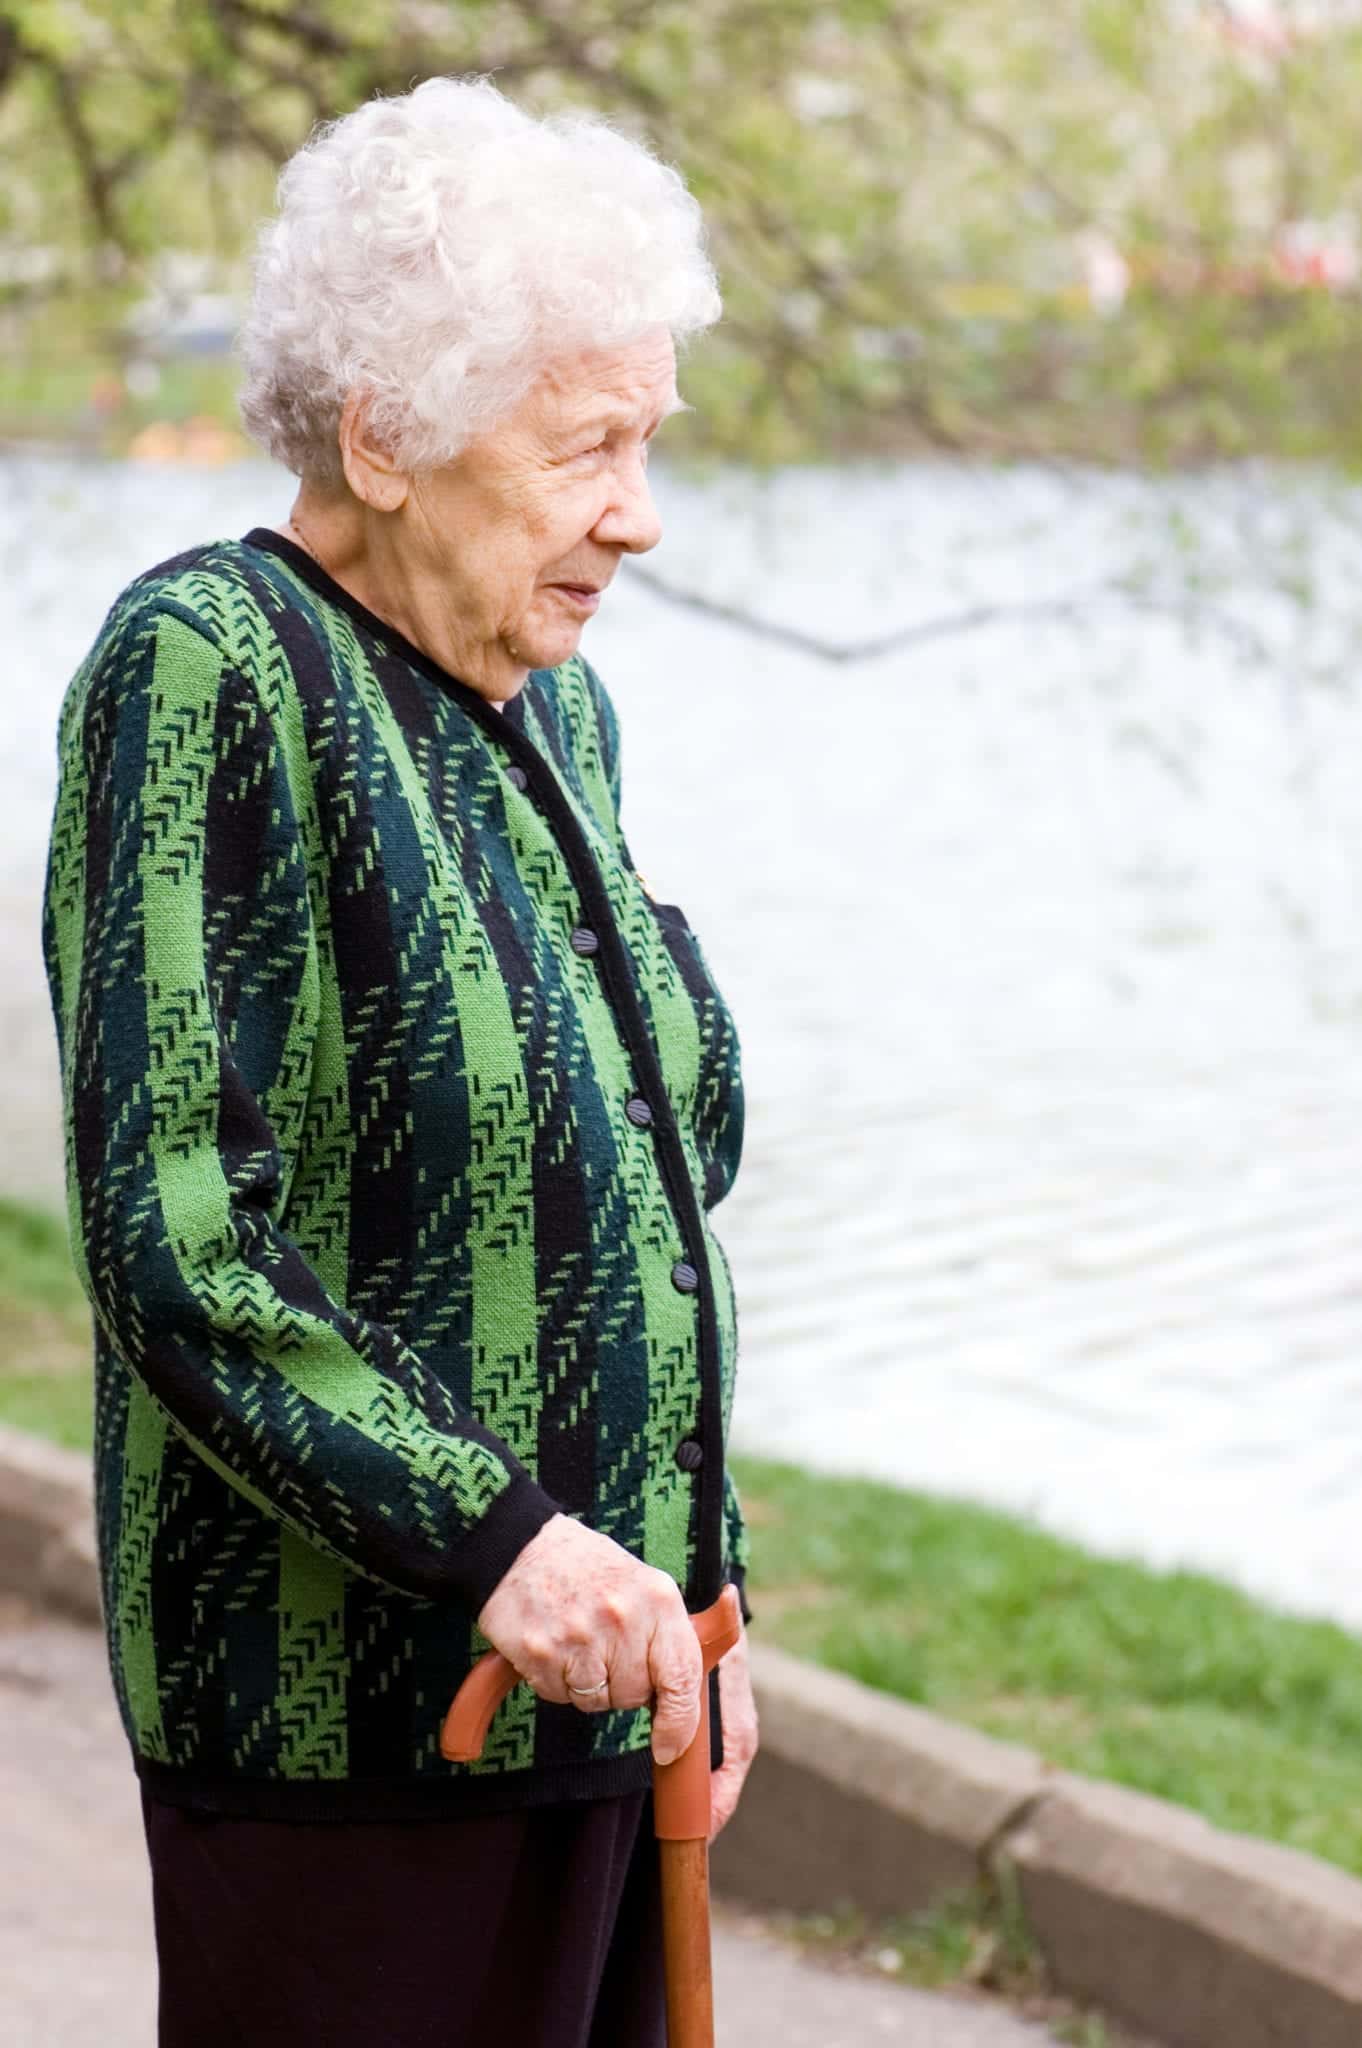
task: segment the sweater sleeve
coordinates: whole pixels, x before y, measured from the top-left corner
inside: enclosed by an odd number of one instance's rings
[[[481,1607],[516,1555],[560,1506],[393,1329],[351,1311],[327,1286],[282,1223],[306,1119],[338,1078],[313,1072],[319,1003],[318,934],[284,743],[252,678],[234,668],[203,628],[168,604],[136,607],[99,637],[66,697],[59,741],[59,785],[44,899],[44,944],[63,1071],[70,1235],[83,1286],[111,1345],[198,1455],[256,1506],[329,1555],[396,1590]]]

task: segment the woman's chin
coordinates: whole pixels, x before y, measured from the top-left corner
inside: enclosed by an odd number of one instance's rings
[[[536,631],[517,634],[515,643],[522,663],[532,669],[550,669],[570,658],[577,650],[584,621],[555,620],[546,623]]]

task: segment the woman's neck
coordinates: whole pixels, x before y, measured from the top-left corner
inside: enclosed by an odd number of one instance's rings
[[[363,549],[346,548],[346,532],[307,503],[307,492],[302,489],[284,525],[269,529],[298,546],[346,592],[414,645],[445,670],[477,689],[465,673],[465,666],[445,648],[430,644],[430,637],[405,616],[395,616],[384,602],[375,602],[377,594],[363,571]],[[479,694],[496,712],[505,710],[504,700],[479,689]]]

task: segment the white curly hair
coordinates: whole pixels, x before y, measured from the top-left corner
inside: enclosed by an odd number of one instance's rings
[[[480,76],[427,78],[404,96],[377,96],[316,129],[280,171],[276,213],[257,230],[250,306],[233,347],[242,372],[237,404],[249,436],[302,480],[333,489],[343,481],[337,431],[345,398],[353,387],[367,392],[370,429],[403,470],[416,474],[442,467],[514,409],[552,357],[596,346],[619,346],[665,324],[678,350],[720,318],[721,303],[700,209],[678,171],[598,115],[568,112],[533,118]]]

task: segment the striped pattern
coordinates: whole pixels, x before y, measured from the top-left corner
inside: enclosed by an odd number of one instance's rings
[[[738,1341],[731,1272],[707,1213],[732,1185],[742,1146],[742,1088],[735,1026],[682,911],[652,901],[620,829],[619,721],[598,676],[580,657],[531,677],[503,714],[446,674],[283,538],[259,528],[159,563],[121,592],[65,696],[43,938],[62,1063],[71,1240],[94,1314],[97,1522],[112,1672],[137,1767],[161,1795],[266,1817],[472,1810],[624,1790],[649,1782],[648,1711],[585,1715],[515,1690],[475,1765],[448,1765],[436,1748],[442,1711],[485,1642],[473,1618],[520,1549],[555,1511],[577,1516],[674,1577],[694,1610],[749,1561],[740,1505],[724,1465]],[[674,1451],[689,1436],[705,1448],[699,1473],[679,1469]],[[641,1092],[655,1113],[641,1129],[624,1112]],[[588,923],[600,951],[578,954],[569,934]],[[701,1276],[693,1293],[672,1282],[682,1258]]]

